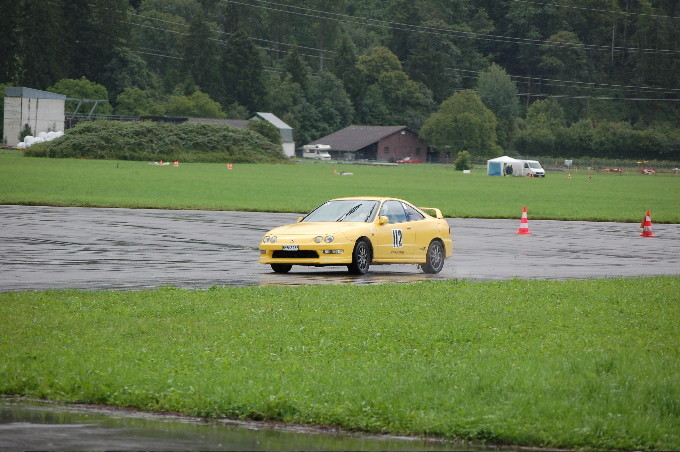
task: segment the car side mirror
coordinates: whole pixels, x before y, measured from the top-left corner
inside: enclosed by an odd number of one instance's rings
[[[380,225],[383,225],[389,223],[389,218],[386,216],[380,216],[378,221]]]

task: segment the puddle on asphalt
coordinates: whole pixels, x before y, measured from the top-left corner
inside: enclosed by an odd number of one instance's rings
[[[58,404],[46,402],[13,398],[0,398],[0,450],[8,451],[19,450],[141,450],[150,451],[173,450],[202,450],[299,451],[304,450],[327,451],[344,450],[379,451],[499,450],[492,446],[475,446],[467,443],[385,436],[351,434],[333,430],[271,423],[228,421],[208,421],[197,418],[147,413],[91,406]]]

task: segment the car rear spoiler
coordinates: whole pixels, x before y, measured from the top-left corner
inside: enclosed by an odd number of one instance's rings
[[[419,207],[419,209],[426,211],[433,211],[434,213],[434,215],[433,216],[438,219],[443,219],[443,216],[440,210],[441,209],[429,207]]]

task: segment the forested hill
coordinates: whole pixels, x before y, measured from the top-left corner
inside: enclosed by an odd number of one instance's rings
[[[623,136],[622,146],[638,140],[637,148],[658,149],[658,158],[680,157],[680,108],[680,1],[674,0],[138,0],[22,0],[4,2],[0,16],[0,84],[53,90],[74,96],[110,100],[97,108],[99,114],[174,115],[245,118],[254,111],[271,111],[295,128],[297,144],[303,144],[351,124],[408,126],[424,133],[431,145],[459,150],[472,147],[436,129],[446,111],[440,108],[457,93],[473,89],[494,116],[497,146],[490,151],[534,148],[539,152],[560,152],[567,133],[576,141],[591,140],[578,153],[616,156],[618,144],[596,145],[602,127],[610,127],[607,136]],[[635,149],[626,149],[621,156],[635,157]],[[634,133],[650,135],[629,140]]]

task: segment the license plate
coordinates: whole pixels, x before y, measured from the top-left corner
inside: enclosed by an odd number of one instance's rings
[[[299,250],[299,246],[297,245],[283,245],[282,249],[284,250],[282,251],[297,251]]]

